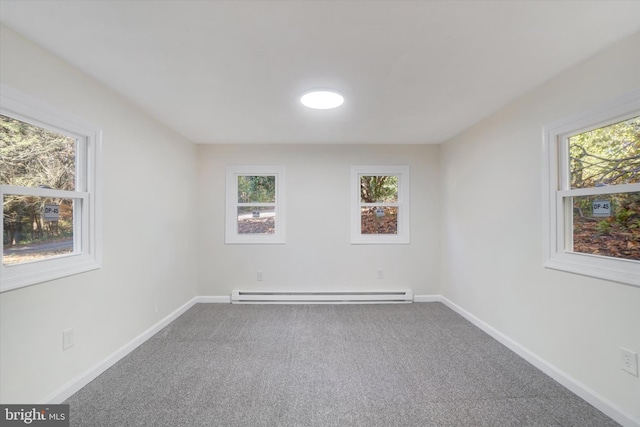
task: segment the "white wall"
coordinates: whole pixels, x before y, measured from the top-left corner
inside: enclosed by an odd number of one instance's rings
[[[619,369],[619,347],[623,346],[640,353],[640,288],[542,268],[542,128],[543,124],[589,108],[640,86],[640,33],[559,76],[503,110],[442,145],[441,150],[443,219],[443,249],[442,294],[488,324],[563,371],[634,417],[640,420],[640,379]]]
[[[389,290],[412,289],[415,294],[437,294],[439,289],[439,237],[440,219],[437,205],[440,195],[438,146],[414,145],[400,146],[378,145],[215,145],[198,147],[198,173],[200,188],[199,222],[201,229],[199,244],[199,295],[229,296],[233,289],[248,290]],[[286,166],[286,245],[224,245],[225,171],[226,165],[267,164]],[[350,165],[386,165],[410,165],[411,187],[411,245],[350,245]],[[256,271],[264,271],[264,282],[256,281]],[[384,279],[375,279],[378,268],[384,270]]]
[[[81,119],[97,125],[103,130],[103,269],[0,294],[0,403],[38,402],[55,392],[61,386],[92,367],[155,323],[195,296],[196,271],[194,214],[195,210],[195,146],[157,123],[118,96],[3,26],[0,30],[0,82]],[[75,347],[62,352],[62,331],[67,328],[75,328]]]

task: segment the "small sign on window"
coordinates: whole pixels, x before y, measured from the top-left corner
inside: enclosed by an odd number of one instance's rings
[[[610,201],[604,200],[597,200],[592,202],[593,217],[611,217],[611,206]]]
[[[44,211],[44,220],[47,221],[58,221],[59,219],[59,205],[51,204],[45,204]]]
[[[376,208],[376,217],[384,217],[385,213],[384,212],[384,208]]]
[[[253,218],[259,218],[260,216],[260,212],[258,211],[253,211]]]

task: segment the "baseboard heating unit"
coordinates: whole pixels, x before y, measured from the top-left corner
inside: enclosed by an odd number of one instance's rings
[[[232,291],[231,303],[256,304],[359,304],[394,303],[409,303],[413,302],[413,294],[411,290],[399,291],[369,291],[347,292],[282,292],[260,291]]]

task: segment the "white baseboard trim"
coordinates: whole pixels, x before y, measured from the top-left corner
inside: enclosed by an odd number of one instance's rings
[[[181,315],[198,302],[196,296],[148,329],[117,350],[102,361],[90,369],[69,381],[44,399],[40,404],[56,404],[61,403],[70,397],[109,368],[162,329]]]
[[[439,295],[414,295],[413,302],[441,302],[443,298]]]
[[[456,304],[442,296],[438,296],[440,301],[444,304],[514,352],[584,400],[620,424],[625,427],[640,427],[640,420],[629,414],[610,401],[577,380],[535,354]]]

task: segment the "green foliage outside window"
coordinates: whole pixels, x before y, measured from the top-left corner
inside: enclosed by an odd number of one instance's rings
[[[640,116],[632,119],[579,134],[569,138],[569,149],[571,169],[571,188],[584,188],[608,185],[616,185],[640,182]]]
[[[573,251],[636,260],[640,260],[640,192],[616,192],[616,186],[640,182],[640,117],[634,118],[573,136],[569,138],[570,182],[572,189],[580,188],[611,187],[611,194],[573,197],[573,232]],[[593,201],[605,199],[610,204],[610,214],[607,218],[593,217]]]
[[[360,194],[362,203],[394,203],[398,201],[398,177],[390,175],[381,175],[377,176],[360,176]]]
[[[76,141],[72,138],[31,124],[0,115],[0,184],[25,187],[37,187],[64,190],[75,190]],[[4,231],[3,242],[5,246],[64,235],[69,235],[72,231],[72,201],[68,199],[58,199],[12,195],[6,195],[3,201],[3,221]],[[49,203],[63,205],[60,211],[65,212],[55,224],[45,222],[43,216],[44,205]]]
[[[275,203],[275,198],[276,176],[238,176],[238,203]]]

